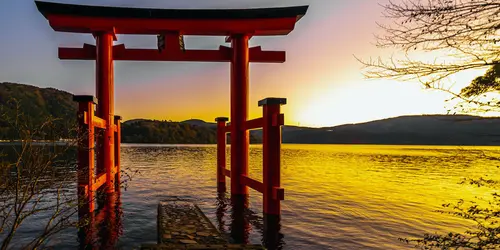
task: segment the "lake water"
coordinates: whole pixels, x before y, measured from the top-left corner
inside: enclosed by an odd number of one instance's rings
[[[488,194],[488,189],[457,184],[464,177],[476,177],[496,173],[497,162],[485,156],[499,156],[500,147],[409,146],[347,145],[282,145],[282,185],[285,189],[285,199],[282,203],[281,242],[283,249],[410,249],[414,247],[398,241],[398,237],[417,237],[427,233],[463,232],[473,224],[449,215],[434,212],[441,204]],[[229,234],[231,227],[231,215],[220,211],[221,200],[216,194],[216,146],[135,145],[129,144],[122,147],[122,168],[131,172],[140,171],[133,178],[128,187],[121,195],[122,227],[116,247],[126,249],[138,247],[143,243],[156,243],[156,227],[157,205],[160,200],[172,196],[193,198],[216,226]],[[249,197],[250,211],[245,215],[248,222],[248,243],[262,244],[262,195],[252,190]],[[261,181],[262,150],[260,146],[250,146],[250,177]],[[66,233],[53,244],[70,249],[78,246],[76,233]]]

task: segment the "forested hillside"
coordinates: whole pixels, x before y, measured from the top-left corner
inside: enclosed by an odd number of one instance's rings
[[[41,88],[29,85],[5,82],[0,84],[0,140],[14,140],[19,139],[19,130],[25,128],[21,128],[14,123],[21,122],[27,128],[32,129],[40,128],[48,119],[55,119],[54,125],[46,129],[55,132],[63,138],[70,138],[75,136],[77,105],[72,99],[72,94],[67,92],[51,88]],[[195,122],[191,121],[181,122],[162,121],[141,119],[134,119],[136,120],[127,121],[122,124],[122,141],[125,143],[160,143],[183,144],[211,144],[216,143],[216,127],[202,121]],[[258,138],[251,137],[251,142],[260,142]]]
[[[122,125],[122,142],[127,143],[154,143],[177,144],[215,144],[217,135],[215,126],[213,126],[209,123],[195,123],[191,121],[178,122],[151,120],[138,119],[125,122]],[[260,143],[260,138],[251,135],[250,137],[251,143]],[[230,143],[230,138],[228,138],[228,143]]]
[[[410,144],[433,145],[500,145],[500,118],[491,118],[462,115],[422,115],[420,116],[404,116],[357,124],[348,124],[334,127],[314,128],[287,126],[283,126],[283,143],[335,144]],[[72,95],[67,92],[51,88],[39,88],[34,86],[12,83],[0,83],[0,140],[18,139],[18,133],[21,128],[12,125],[16,120],[28,125],[32,128],[40,127],[47,119],[54,118],[58,120],[48,130],[50,135],[50,131],[59,133],[64,138],[70,138],[73,134],[66,132],[75,127],[76,121],[77,104],[72,101]],[[196,119],[179,122],[164,121],[141,119],[135,119],[122,123],[122,142],[127,143],[158,143],[181,144],[211,144],[216,143],[216,126],[214,122],[209,123]],[[261,130],[255,130],[250,133],[251,143],[260,143],[262,134]],[[16,115],[22,114],[21,119]]]
[[[207,127],[190,125],[186,123],[161,121],[149,120],[139,120],[137,121],[129,121],[122,124],[122,142],[127,143],[159,143],[176,144],[180,143],[197,144],[216,143],[216,135],[215,130]]]
[[[45,128],[48,130],[56,131],[63,137],[70,137],[71,128],[75,128],[77,104],[72,101],[72,96],[70,93],[52,88],[39,88],[35,86],[4,82],[0,84],[0,139],[17,139],[18,135],[19,129],[36,129],[41,127],[44,123],[50,119],[54,120],[50,128]]]

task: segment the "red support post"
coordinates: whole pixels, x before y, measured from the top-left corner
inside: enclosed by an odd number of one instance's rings
[[[231,63],[231,134],[230,138],[231,142],[231,194],[248,196],[248,187],[243,184],[240,177],[243,175],[248,175],[249,134],[245,127],[248,116],[249,86],[249,46],[248,48],[249,35],[245,34],[232,35],[232,43],[233,55]]]
[[[112,184],[112,169],[114,169],[114,108],[113,59],[113,34],[109,32],[99,32],[95,34],[96,40],[96,52],[97,56],[96,65],[96,81],[97,97],[100,103],[97,107],[97,115],[106,121],[106,128],[105,128],[101,146],[101,150],[98,160],[100,171],[105,172],[107,177],[106,182],[106,192],[114,192],[114,187]]]
[[[120,174],[121,176],[120,163],[120,157],[121,137],[121,120],[122,120],[121,116],[114,116],[114,120],[116,125],[115,140],[115,147],[114,151],[115,155],[115,160],[114,162],[116,166],[115,167],[116,171],[115,178],[115,188],[116,190],[120,190],[121,181]]]
[[[226,134],[226,124],[229,118],[225,117],[219,117],[215,120],[217,123],[217,192],[226,192],[226,179],[224,173],[226,166],[226,145],[227,141]]]
[[[92,96],[74,96],[73,100],[79,103],[78,120],[79,127],[78,132],[78,164],[77,168],[78,184],[78,197],[80,201],[79,212],[80,217],[84,217],[94,211],[94,194],[93,190],[94,176],[94,128],[93,124],[94,110],[94,104],[98,104],[96,98]]]
[[[280,170],[281,160],[280,156],[281,152],[281,126],[284,124],[283,117],[280,113],[280,106],[286,104],[286,98],[268,98],[258,102],[259,106],[263,106],[263,177],[264,190],[263,195],[264,214],[278,216],[280,215],[280,200],[284,199],[284,192],[280,185]]]

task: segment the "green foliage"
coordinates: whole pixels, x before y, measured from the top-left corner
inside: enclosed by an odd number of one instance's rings
[[[375,37],[377,47],[382,48],[396,49],[400,54],[386,59],[381,58],[365,60],[359,60],[365,67],[364,75],[369,78],[380,79],[392,79],[402,81],[419,81],[427,88],[443,91],[451,95],[452,104],[459,113],[499,112],[500,99],[498,101],[500,68],[499,54],[500,50],[500,35],[499,31],[500,23],[500,7],[498,0],[413,0],[395,1],[386,0],[381,3],[384,10],[382,14],[389,22],[378,24],[382,32]],[[484,75],[475,79],[459,92],[454,89],[455,80],[449,77],[458,73],[468,71],[473,69],[490,69]],[[426,54],[436,58],[433,60],[427,60]]]
[[[423,238],[417,239],[399,239],[407,243],[414,243],[422,249],[472,249],[476,250],[491,249],[500,249],[500,195],[496,191],[500,186],[500,180],[484,178],[482,177],[477,179],[469,178],[463,179],[460,184],[472,185],[479,187],[484,187],[492,189],[491,197],[477,197],[476,200],[470,201],[460,200],[454,204],[443,204],[443,209],[436,211],[438,212],[453,215],[473,222],[477,225],[474,229],[465,231],[464,233],[458,233],[450,232],[446,234],[425,234]]]
[[[485,74],[474,79],[471,84],[466,87],[462,89],[460,94],[466,97],[475,97],[483,94],[500,90],[500,64],[496,64],[491,67]]]

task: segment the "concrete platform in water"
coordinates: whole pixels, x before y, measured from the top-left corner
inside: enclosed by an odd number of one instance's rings
[[[158,244],[154,244],[142,245],[141,249],[145,250],[149,249],[153,250],[163,249],[167,250],[176,249],[266,249],[260,245],[249,245],[229,244],[228,239],[220,233],[194,202],[175,198],[161,201],[158,207]]]

